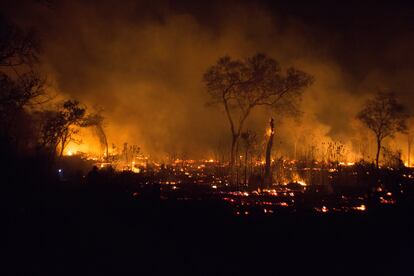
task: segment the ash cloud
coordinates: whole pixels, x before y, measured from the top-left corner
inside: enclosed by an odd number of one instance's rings
[[[263,52],[277,59],[283,67],[294,66],[315,76],[316,82],[305,92],[302,103],[303,116],[302,121],[317,137],[347,143],[356,139],[361,129],[355,126],[354,117],[364,100],[379,89],[389,89],[398,92],[406,104],[413,101],[411,80],[414,76],[414,57],[411,52],[414,45],[413,29],[406,26],[411,22],[404,8],[393,16],[387,16],[383,5],[377,6],[377,12],[371,14],[363,7],[350,19],[351,8],[340,11],[322,1],[314,6],[262,1],[256,2],[239,1],[199,3],[199,1],[114,1],[106,0],[95,3],[91,1],[57,1],[37,2],[25,1],[4,5],[4,9],[20,24],[36,27],[43,43],[42,61],[44,69],[54,81],[56,88],[65,96],[78,99],[88,105],[104,108],[108,141],[120,145],[124,142],[138,145],[148,154],[161,158],[169,154],[191,158],[211,157],[220,145],[229,141],[230,136],[226,119],[220,108],[205,106],[208,99],[201,76],[219,57],[227,54],[236,58],[243,58],[258,52]],[[295,133],[299,132],[298,124],[291,120],[283,120],[277,129],[280,155],[291,155]],[[269,117],[279,115],[267,110],[257,110],[250,119],[248,127],[262,136]],[[320,8],[327,5],[329,13]],[[384,27],[383,32],[376,29]]]

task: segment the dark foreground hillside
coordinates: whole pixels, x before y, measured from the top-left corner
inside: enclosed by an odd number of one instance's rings
[[[70,191],[57,189],[46,196],[33,197],[27,204],[6,207],[6,234],[4,262],[5,275],[100,275],[105,274],[120,275],[124,274],[143,275],[275,275],[413,275],[414,237],[413,206],[407,204],[360,214],[320,214],[310,213],[274,214],[270,216],[250,216],[236,217],[221,200],[185,201],[134,198],[115,191],[97,193],[82,189]]]

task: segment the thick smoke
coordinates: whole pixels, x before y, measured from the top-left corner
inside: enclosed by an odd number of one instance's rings
[[[304,144],[316,144],[322,141],[341,141],[355,152],[367,135],[353,119],[364,100],[379,89],[395,90],[407,104],[412,99],[413,55],[409,53],[414,43],[405,30],[395,32],[385,44],[380,33],[369,34],[370,27],[348,26],[347,33],[341,33],[341,28],[334,28],[322,20],[313,23],[312,18],[295,15],[286,16],[283,7],[270,7],[265,3],[228,2],[212,1],[208,4],[189,1],[174,5],[167,1],[121,1],[101,1],[97,4],[86,1],[67,1],[25,2],[4,6],[19,24],[35,26],[43,43],[42,62],[57,90],[67,97],[75,98],[91,106],[103,107],[106,119],[105,127],[109,144],[137,144],[146,153],[161,159],[170,154],[179,157],[204,158],[212,157],[219,148],[230,139],[227,122],[221,108],[205,106],[208,99],[201,76],[219,57],[227,54],[236,58],[243,58],[258,52],[263,52],[277,59],[283,67],[294,66],[315,76],[315,84],[305,92],[302,103],[303,118],[299,120],[277,120],[275,146],[277,154],[293,157],[295,139],[301,139],[302,152],[306,150]],[[279,118],[279,114],[266,110],[258,110],[250,118],[248,128],[255,130],[259,138],[263,136],[269,117]],[[394,147],[406,149],[404,137],[400,137]],[[343,23],[340,19],[334,27]],[[306,136],[306,141],[298,136]],[[306,135],[299,134],[307,130]]]

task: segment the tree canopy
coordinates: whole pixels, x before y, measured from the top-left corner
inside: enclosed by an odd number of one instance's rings
[[[204,75],[204,81],[210,96],[211,104],[223,105],[229,124],[232,138],[231,153],[231,164],[234,163],[235,150],[238,139],[242,133],[245,122],[252,110],[260,106],[264,106],[269,107],[281,114],[299,114],[298,102],[303,91],[307,87],[313,83],[313,76],[294,68],[289,68],[285,71],[283,71],[276,60],[264,54],[259,53],[244,60],[233,59],[228,56],[221,57],[216,63],[208,69]]]
[[[391,92],[386,93],[384,92],[378,92],[374,97],[366,102],[362,110],[358,113],[357,118],[371,130],[376,135],[377,146],[376,164],[378,168],[380,149],[381,151],[381,144],[384,138],[390,137],[392,138],[397,132],[405,133],[407,129],[406,120],[408,116],[403,105],[399,103],[395,94]]]

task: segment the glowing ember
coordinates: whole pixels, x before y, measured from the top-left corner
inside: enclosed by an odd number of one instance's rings
[[[357,210],[362,211],[366,211],[366,206],[363,204],[354,208]]]

